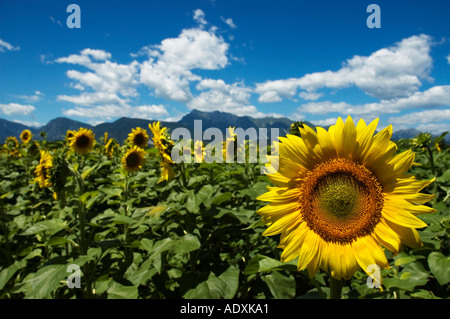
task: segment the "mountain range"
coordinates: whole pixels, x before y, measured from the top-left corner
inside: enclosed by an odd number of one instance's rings
[[[47,140],[51,141],[64,139],[67,130],[77,130],[81,127],[87,128],[92,130],[96,137],[104,136],[105,131],[111,137],[122,143],[127,137],[133,128],[140,127],[148,130],[148,124],[154,122],[154,120],[139,119],[123,117],[113,122],[106,122],[94,126],[89,124],[62,117],[58,117],[50,121],[45,125],[39,128],[29,127],[25,125],[0,118],[0,144],[9,136],[14,136],[18,138],[21,132],[25,129],[29,129],[37,140],[41,139],[40,133],[44,131],[47,136]],[[194,120],[202,120],[202,133],[208,128],[219,128],[224,135],[228,126],[245,129],[253,127],[258,131],[259,128],[266,128],[269,135],[271,128],[279,128],[279,135],[286,135],[289,131],[292,120],[285,118],[277,118],[271,117],[259,118],[255,118],[248,116],[239,116],[229,113],[216,111],[212,112],[205,112],[193,110],[177,122],[167,122],[161,121],[161,125],[167,127],[172,131],[176,128],[182,127],[188,129],[193,138],[194,126]],[[420,132],[415,129],[409,129],[395,131],[392,139],[397,140],[401,138],[411,138],[416,136]],[[314,128],[315,126],[309,122],[304,121],[305,124]]]
[[[108,132],[108,136],[114,138],[120,142],[124,141],[133,128],[139,127],[147,129],[149,133],[148,124],[152,123],[156,120],[141,119],[122,117],[113,122],[107,122],[96,125],[92,125],[67,118],[59,117],[50,121],[45,125],[39,128],[29,127],[25,125],[0,118],[0,142],[2,142],[9,136],[14,136],[19,138],[21,132],[25,129],[29,129],[32,133],[34,139],[42,139],[40,133],[45,131],[48,141],[61,140],[65,138],[67,130],[77,130],[82,127],[92,130],[96,137],[103,136],[105,132]],[[270,135],[270,128],[278,128],[280,135],[285,135],[289,131],[292,121],[286,118],[275,118],[271,117],[261,118],[254,118],[247,116],[237,116],[229,113],[216,111],[212,112],[205,112],[193,110],[180,120],[175,122],[169,122],[161,121],[161,126],[167,127],[171,132],[177,128],[184,128],[188,129],[192,137],[194,132],[194,120],[201,120],[203,133],[207,128],[219,128],[224,135],[229,126],[242,128],[245,130],[252,127],[258,130],[260,128],[267,128]],[[310,122],[305,123],[314,127]]]

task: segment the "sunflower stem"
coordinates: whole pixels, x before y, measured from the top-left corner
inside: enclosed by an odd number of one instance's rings
[[[330,299],[342,299],[342,292],[343,282],[330,276],[331,277],[330,282]]]

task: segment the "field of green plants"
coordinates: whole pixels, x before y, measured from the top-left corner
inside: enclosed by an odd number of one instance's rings
[[[172,164],[174,178],[161,180],[162,162],[157,148],[150,146],[145,147],[145,161],[138,171],[128,173],[121,160],[129,148],[125,141],[118,141],[115,148],[107,148],[108,137],[98,137],[92,150],[83,155],[74,152],[66,141],[51,142],[32,138],[28,143],[8,139],[2,147],[0,157],[0,299],[48,298],[53,299],[86,298],[166,299],[175,298],[215,298],[258,299],[327,298],[329,294],[329,275],[321,270],[312,280],[305,271],[297,271],[295,260],[288,263],[280,262],[279,238],[261,236],[266,228],[256,211],[266,204],[256,199],[272,184],[266,176],[260,173],[262,163],[188,163]],[[398,141],[399,152],[411,147],[416,153],[415,165],[411,171],[419,179],[437,179],[422,192],[438,194],[430,204],[438,211],[434,214],[420,216],[429,226],[418,231],[425,245],[417,249],[406,248],[395,257],[385,250],[391,267],[382,271],[383,289],[368,288],[368,276],[360,269],[343,287],[342,298],[450,298],[450,264],[450,155],[443,139],[422,134],[414,139]],[[47,187],[38,184],[35,171],[40,162],[42,150],[46,150],[53,158]]]

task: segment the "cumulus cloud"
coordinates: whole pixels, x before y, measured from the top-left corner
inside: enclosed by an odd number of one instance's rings
[[[28,115],[32,113],[35,109],[36,108],[32,105],[26,105],[15,103],[11,103],[7,104],[0,104],[0,111],[4,114],[9,116],[10,115]]]
[[[205,79],[197,84],[196,89],[202,92],[193,98],[187,105],[190,109],[195,109],[207,112],[216,111],[228,112],[240,116],[251,116],[257,118],[269,116],[278,117],[282,117],[282,115],[276,113],[266,114],[258,111],[256,107],[249,102],[251,95],[251,89],[247,87],[242,83],[227,84],[223,80]]]
[[[184,29],[179,36],[175,38],[169,38],[162,41],[160,45],[153,46],[147,50],[150,55],[148,60],[142,63],[140,75],[140,82],[146,85],[155,92],[157,96],[181,102],[187,102],[192,99],[192,94],[189,87],[190,82],[195,81],[200,81],[201,77],[193,73],[194,69],[205,70],[217,70],[225,67],[228,63],[228,58],[226,54],[229,46],[222,38],[217,36],[213,31],[206,31],[199,28]]]
[[[11,44],[1,39],[0,40],[0,52],[5,52],[6,50],[11,51],[15,51],[20,50],[20,47],[18,46],[14,46]]]
[[[195,97],[187,104],[190,109],[195,109],[203,111],[210,111],[217,110],[230,112],[236,114],[249,114],[249,112],[255,112],[256,110],[255,106],[249,105],[248,101],[251,95],[247,88],[236,83],[232,84],[227,84],[222,80],[205,79],[198,83],[196,87],[197,90],[202,91],[199,95]]]
[[[277,102],[281,101],[283,97],[288,99],[293,97],[296,93],[299,85],[299,79],[295,78],[291,78],[289,79],[268,81],[264,83],[258,83],[257,82],[255,92],[260,94],[258,101],[262,103]]]
[[[81,50],[80,54],[74,54],[64,57],[56,59],[54,62],[72,64],[85,67],[88,71],[83,72],[71,69],[66,72],[67,77],[72,80],[71,86],[76,89],[83,91],[80,95],[59,95],[58,100],[72,103],[82,107],[87,106],[94,106],[99,104],[106,105],[114,105],[123,107],[129,102],[131,97],[137,96],[136,87],[138,83],[138,73],[139,63],[135,61],[128,64],[120,64],[110,61],[111,57],[111,53],[101,50],[88,49]]]
[[[110,61],[112,57],[109,52],[87,48],[81,51],[80,54],[74,54],[64,57],[56,59],[55,62],[72,64],[85,67],[89,71],[68,70],[66,74],[68,78],[74,81],[70,84],[73,88],[82,91],[77,95],[59,95],[57,100],[68,102],[77,106],[63,110],[63,115],[101,119],[96,122],[124,116],[139,118],[152,118],[168,115],[166,108],[162,105],[144,105],[132,106],[134,99],[138,97],[137,87],[139,84],[139,71],[141,66],[136,60],[128,64],[121,64]]]
[[[311,93],[323,88],[340,89],[354,86],[371,96],[381,100],[386,100],[407,97],[417,92],[421,85],[423,80],[431,81],[430,72],[432,65],[432,59],[430,55],[431,38],[426,35],[408,37],[388,48],[383,48],[367,56],[355,56],[345,62],[342,68],[336,71],[329,71],[311,73],[299,78],[295,78],[257,83],[255,91],[260,94],[259,102],[272,102],[279,101],[283,98],[292,98],[298,89],[303,89]]]
[[[450,106],[450,86],[435,86],[422,92],[417,92],[408,97],[391,100],[385,100],[378,102],[368,103],[356,105],[345,102],[333,102],[329,101],[313,102],[307,103],[300,106],[297,111],[301,113],[318,114],[327,114],[333,112],[338,113],[345,116],[349,114],[364,116],[362,115],[376,116],[382,114],[389,114],[398,113],[405,110],[425,108],[430,109],[436,109]]]
[[[450,107],[449,109],[437,110],[438,109],[414,112],[396,117],[391,117],[387,120],[391,123],[400,125],[405,123],[414,124],[424,124],[433,123],[444,121],[450,121]]]

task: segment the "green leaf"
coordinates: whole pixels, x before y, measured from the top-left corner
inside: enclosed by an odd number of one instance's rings
[[[63,229],[68,227],[67,225],[64,221],[57,219],[49,219],[51,220],[46,220],[38,222],[25,230],[21,235],[33,235],[44,231],[48,231],[54,234],[55,233]]]
[[[11,265],[0,272],[0,290],[4,289],[3,288],[15,273],[26,266],[26,260],[19,260],[21,261],[16,261]]]
[[[393,288],[397,288],[409,291],[413,291],[416,286],[422,286],[426,284],[428,280],[428,274],[420,262],[412,262],[407,265],[400,274],[400,278],[387,278],[383,280],[383,285],[388,289]]]
[[[421,289],[420,288],[417,292],[411,293],[411,297],[423,299],[442,299],[440,298],[435,296],[429,291]]]
[[[207,280],[200,283],[194,288],[187,291],[183,296],[183,298],[188,299],[218,299],[222,297],[222,294],[226,286],[225,282],[218,278],[211,272]]]
[[[200,283],[194,288],[189,290],[184,294],[183,298],[190,299],[217,299],[222,298],[229,299],[233,298],[236,293],[238,287],[239,281],[239,271],[237,267],[230,266],[227,270],[218,276],[211,272],[206,280]]]
[[[108,295],[108,299],[137,299],[138,297],[138,290],[136,286],[126,286],[122,285],[115,281],[112,281],[109,286],[107,290]]]
[[[253,229],[259,227],[265,226],[265,223],[261,220],[263,219],[260,219],[254,222],[249,226],[245,228],[241,229],[244,230],[248,230]]]
[[[129,268],[125,274],[125,278],[129,280],[133,285],[137,286],[145,284],[151,277],[157,273],[157,269],[153,267],[152,269],[152,266],[153,260],[149,258],[145,261],[138,267],[137,266],[135,270],[134,271]]]
[[[55,290],[61,285],[61,281],[67,278],[70,274],[70,272],[67,272],[67,265],[63,264],[58,264],[54,265],[50,265],[40,268],[35,274],[28,282],[32,289],[31,294],[26,297],[31,298],[41,299],[49,296],[50,293]]]
[[[198,206],[199,206],[196,200],[196,199],[195,195],[191,192],[190,191],[190,195],[188,195],[186,202],[186,208],[190,213],[194,213],[198,212]]]
[[[228,299],[232,299],[236,293],[238,289],[239,283],[239,271],[238,267],[230,266],[226,271],[221,274],[218,278],[222,280],[225,284],[225,289],[223,292],[223,298]]]
[[[195,199],[197,207],[201,204],[203,203],[207,209],[211,207],[211,199],[213,192],[214,194],[214,189],[212,185],[207,184],[202,187],[199,192],[195,195]]]
[[[218,194],[214,195],[211,201],[211,204],[215,205],[219,205],[228,200],[232,197],[232,193],[230,192],[227,192]]]
[[[430,268],[431,272],[436,278],[440,285],[445,285],[450,282],[450,256],[445,256],[439,252],[432,252],[428,257],[428,264]]]
[[[49,240],[48,240],[46,244],[49,246],[54,246],[63,245],[68,243],[76,247],[79,245],[74,242],[74,241],[68,238],[64,237],[60,237],[54,236],[56,237],[53,237]]]
[[[395,265],[398,266],[407,264],[416,260],[417,259],[413,256],[406,256],[404,257],[403,257],[395,259]]]
[[[291,299],[295,297],[295,293],[296,289],[295,281],[292,275],[288,277],[284,276],[278,272],[275,271],[270,274],[262,277],[268,286],[274,298],[279,299]]]
[[[177,253],[188,253],[195,250],[199,249],[201,245],[200,242],[197,237],[191,234],[186,234],[186,235],[178,239],[174,240],[173,247],[174,252]]]
[[[278,260],[265,256],[258,254],[249,261],[244,271],[244,274],[247,275],[268,271],[283,270],[281,269],[288,270],[292,270],[294,271],[298,269],[296,265],[295,260],[287,263],[282,262]]]
[[[87,177],[93,170],[97,168],[98,164],[95,165],[90,167],[86,167],[84,168],[82,173],[81,176],[84,181]]]

